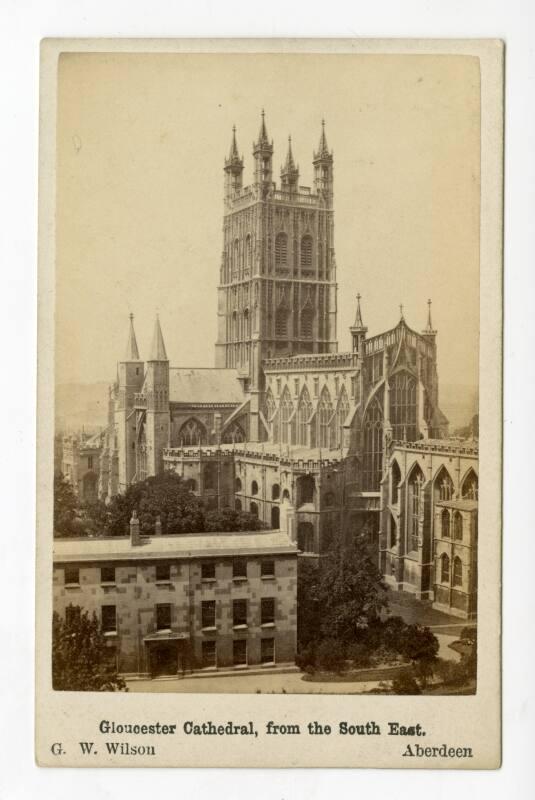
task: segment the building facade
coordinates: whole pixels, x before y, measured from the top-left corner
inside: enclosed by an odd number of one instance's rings
[[[82,434],[67,434],[62,438],[61,457],[61,472],[67,481],[71,484],[76,495],[84,503],[93,503],[98,500],[99,494],[100,461],[105,435],[100,433],[89,436]]]
[[[63,617],[79,608],[96,613],[108,643],[110,661],[122,675],[143,677],[178,674],[183,671],[260,668],[294,664],[296,648],[296,629],[297,549],[284,531],[273,531],[140,537],[138,520],[133,519],[130,537],[60,540],[55,541],[53,592],[54,610]]]
[[[464,445],[448,438],[448,423],[439,406],[437,332],[432,325],[430,300],[423,329],[419,332],[408,325],[402,310],[392,329],[369,338],[358,295],[347,351],[338,352],[334,228],[334,158],[322,124],[318,150],[313,154],[314,188],[301,187],[290,141],[278,186],[273,179],[273,147],[263,114],[259,134],[253,147],[254,181],[250,187],[243,187],[244,159],[239,155],[235,130],[224,168],[225,180],[222,253],[217,304],[218,332],[214,369],[170,367],[158,319],[148,361],[141,361],[131,317],[126,359],[118,364],[118,377],[110,392],[110,414],[100,465],[99,497],[107,500],[134,482],[169,469],[179,473],[211,507],[229,506],[253,512],[275,530],[279,524],[282,504],[289,503],[295,511],[295,536],[301,551],[318,554],[326,552],[337,529],[350,536],[366,534],[386,575],[400,588],[414,591],[425,600],[440,595],[445,607],[456,609],[458,594],[442,592],[433,558],[439,542],[434,506],[427,508],[421,522],[422,550],[389,551],[389,493],[394,465],[392,446],[418,449],[420,462],[430,463],[437,447],[454,450]],[[390,514],[397,526],[406,524],[397,512]],[[470,616],[473,598],[460,610]],[[438,502],[463,501],[460,484],[457,497]],[[435,479],[426,474],[425,492]],[[477,452],[470,457],[477,469]]]

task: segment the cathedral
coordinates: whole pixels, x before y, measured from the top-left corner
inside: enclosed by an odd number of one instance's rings
[[[131,314],[126,353],[118,365],[116,382],[110,387],[108,424],[100,449],[98,495],[106,501],[133,483],[168,470],[178,473],[210,508],[234,507],[256,515],[270,528],[279,529],[282,516],[303,557],[328,552],[335,534],[366,537],[389,584],[462,618],[473,618],[477,612],[477,539],[478,441],[448,438],[448,421],[440,410],[437,359],[437,332],[433,327],[429,300],[424,330],[411,329],[402,312],[391,330],[369,338],[358,294],[354,322],[347,333],[348,348],[339,352],[337,336],[337,288],[334,237],[333,151],[329,150],[324,123],[313,159],[314,186],[301,186],[290,139],[278,186],[274,178],[273,149],[263,111],[258,136],[253,146],[254,178],[252,185],[243,186],[244,161],[233,129],[230,151],[224,163],[223,242],[217,299],[217,337],[214,368],[171,367],[158,318],[148,358],[141,359]]]

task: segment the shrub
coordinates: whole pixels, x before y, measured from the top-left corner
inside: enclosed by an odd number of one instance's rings
[[[338,639],[326,638],[317,646],[316,653],[316,665],[323,670],[334,672],[341,672],[345,663],[345,647]]]
[[[411,669],[406,669],[396,678],[392,681],[392,689],[395,694],[402,695],[416,695],[421,694],[421,689],[417,682]]]

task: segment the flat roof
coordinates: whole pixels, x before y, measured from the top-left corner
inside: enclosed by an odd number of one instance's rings
[[[53,559],[55,564],[63,563],[101,561],[137,561],[163,559],[182,559],[209,558],[218,556],[255,555],[297,555],[297,544],[291,541],[286,532],[278,530],[263,531],[220,533],[182,534],[162,536],[142,536],[140,545],[132,545],[129,537],[81,538],[58,539],[54,540]]]

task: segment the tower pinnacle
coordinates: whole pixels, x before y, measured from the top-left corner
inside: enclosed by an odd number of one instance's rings
[[[168,361],[158,314],[156,318],[151,349],[150,354],[149,361]]]
[[[291,135],[288,138],[288,149],[285,163],[281,171],[281,181],[283,189],[296,189],[297,187],[299,176],[299,170],[294,161],[291,143]]]
[[[433,327],[432,323],[431,310],[432,302],[429,298],[427,302],[428,306],[428,316],[426,328],[424,330],[422,334],[432,336],[436,335],[436,331]]]
[[[130,313],[129,318],[130,322],[128,339],[126,351],[124,360],[127,362],[138,361],[140,360],[139,352],[133,323],[134,317],[133,313]]]
[[[360,303],[361,297],[360,292],[356,296],[357,303],[356,314],[354,324],[350,327],[350,331],[352,339],[352,348],[354,353],[362,355],[364,341],[368,330],[363,322]]]

